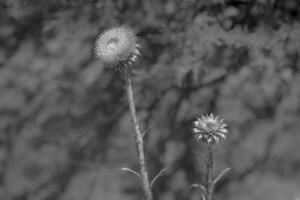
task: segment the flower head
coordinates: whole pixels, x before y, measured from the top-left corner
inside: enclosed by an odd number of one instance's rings
[[[137,39],[133,30],[127,27],[121,26],[122,27],[117,27],[109,29],[100,34],[96,40],[95,45],[95,53],[98,58],[105,64],[111,67],[124,66],[130,66],[134,62],[135,62],[140,54],[139,49],[140,45],[137,43]]]
[[[199,140],[203,141],[209,144],[218,143],[218,141],[222,138],[226,139],[226,138],[225,134],[229,131],[227,131],[226,126],[227,126],[219,116],[216,117],[212,114],[208,115],[203,115],[195,120],[194,122],[194,126],[192,130],[192,132],[196,135],[196,139]]]

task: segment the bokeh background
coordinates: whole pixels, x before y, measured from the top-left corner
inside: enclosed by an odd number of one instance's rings
[[[123,166],[138,170],[133,135],[133,131],[124,90],[124,80],[121,74],[107,69],[95,58],[93,50],[96,36],[109,27],[126,23],[136,31],[142,44],[142,56],[134,71],[134,87],[138,112],[142,129],[149,129],[145,138],[147,158],[151,178],[164,167],[166,171],[154,187],[156,200],[200,200],[200,191],[191,188],[191,184],[203,181],[205,170],[201,161],[206,151],[205,145],[195,142],[191,130],[192,121],[199,115],[212,112],[223,117],[230,130],[227,140],[221,142],[216,158],[215,175],[226,167],[232,168],[231,172],[222,180],[216,189],[216,199],[245,200],[293,200],[300,192],[300,72],[300,2],[295,0],[111,0],[0,0],[0,200],[139,200],[143,198],[139,180],[130,174],[120,171]]]

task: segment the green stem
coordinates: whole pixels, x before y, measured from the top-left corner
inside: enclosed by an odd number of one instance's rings
[[[146,200],[153,200],[153,196],[151,190],[149,181],[147,169],[144,152],[143,136],[142,135],[139,127],[138,120],[136,113],[136,109],[134,99],[132,84],[131,77],[130,68],[125,66],[126,89],[127,93],[129,106],[131,114],[135,132],[135,136],[136,146],[138,157],[140,168],[140,172],[142,180],[144,195],[145,193]]]
[[[206,179],[206,186],[207,196],[207,200],[213,200],[213,192],[214,188],[213,177],[213,146],[212,144],[208,144],[208,159],[206,167],[207,168]]]

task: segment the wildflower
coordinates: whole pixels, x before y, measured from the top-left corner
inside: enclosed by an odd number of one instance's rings
[[[225,134],[229,131],[227,131],[226,126],[227,126],[219,116],[216,117],[212,114],[204,116],[205,115],[203,115],[195,120],[194,123],[194,128],[193,126],[192,132],[196,135],[196,139],[199,140],[203,141],[209,144],[218,143],[218,141],[222,138],[226,139],[226,138]]]
[[[113,68],[119,66],[131,66],[137,59],[140,54],[139,50],[140,46],[137,42],[137,39],[134,32],[130,28],[122,26],[123,27],[117,27],[109,29],[100,34],[97,39],[95,43],[95,53],[98,58],[105,64]]]

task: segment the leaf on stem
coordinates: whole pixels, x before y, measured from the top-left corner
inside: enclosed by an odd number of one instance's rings
[[[218,183],[221,178],[227,173],[230,171],[230,168],[228,168],[224,170],[214,179],[213,183],[214,185]]]
[[[121,168],[121,171],[125,171],[129,172],[133,174],[139,178],[141,179],[141,175],[137,172],[129,168]]]
[[[151,182],[150,187],[151,189],[153,186],[160,176],[161,176],[165,173],[166,169],[162,169],[153,179]]]
[[[151,125],[150,127],[146,128],[142,133],[142,138],[146,137],[145,136],[152,127]]]
[[[205,187],[201,184],[196,184],[196,183],[191,186],[191,187],[195,188],[199,188],[202,192],[204,195],[205,196],[209,195],[208,194]]]

